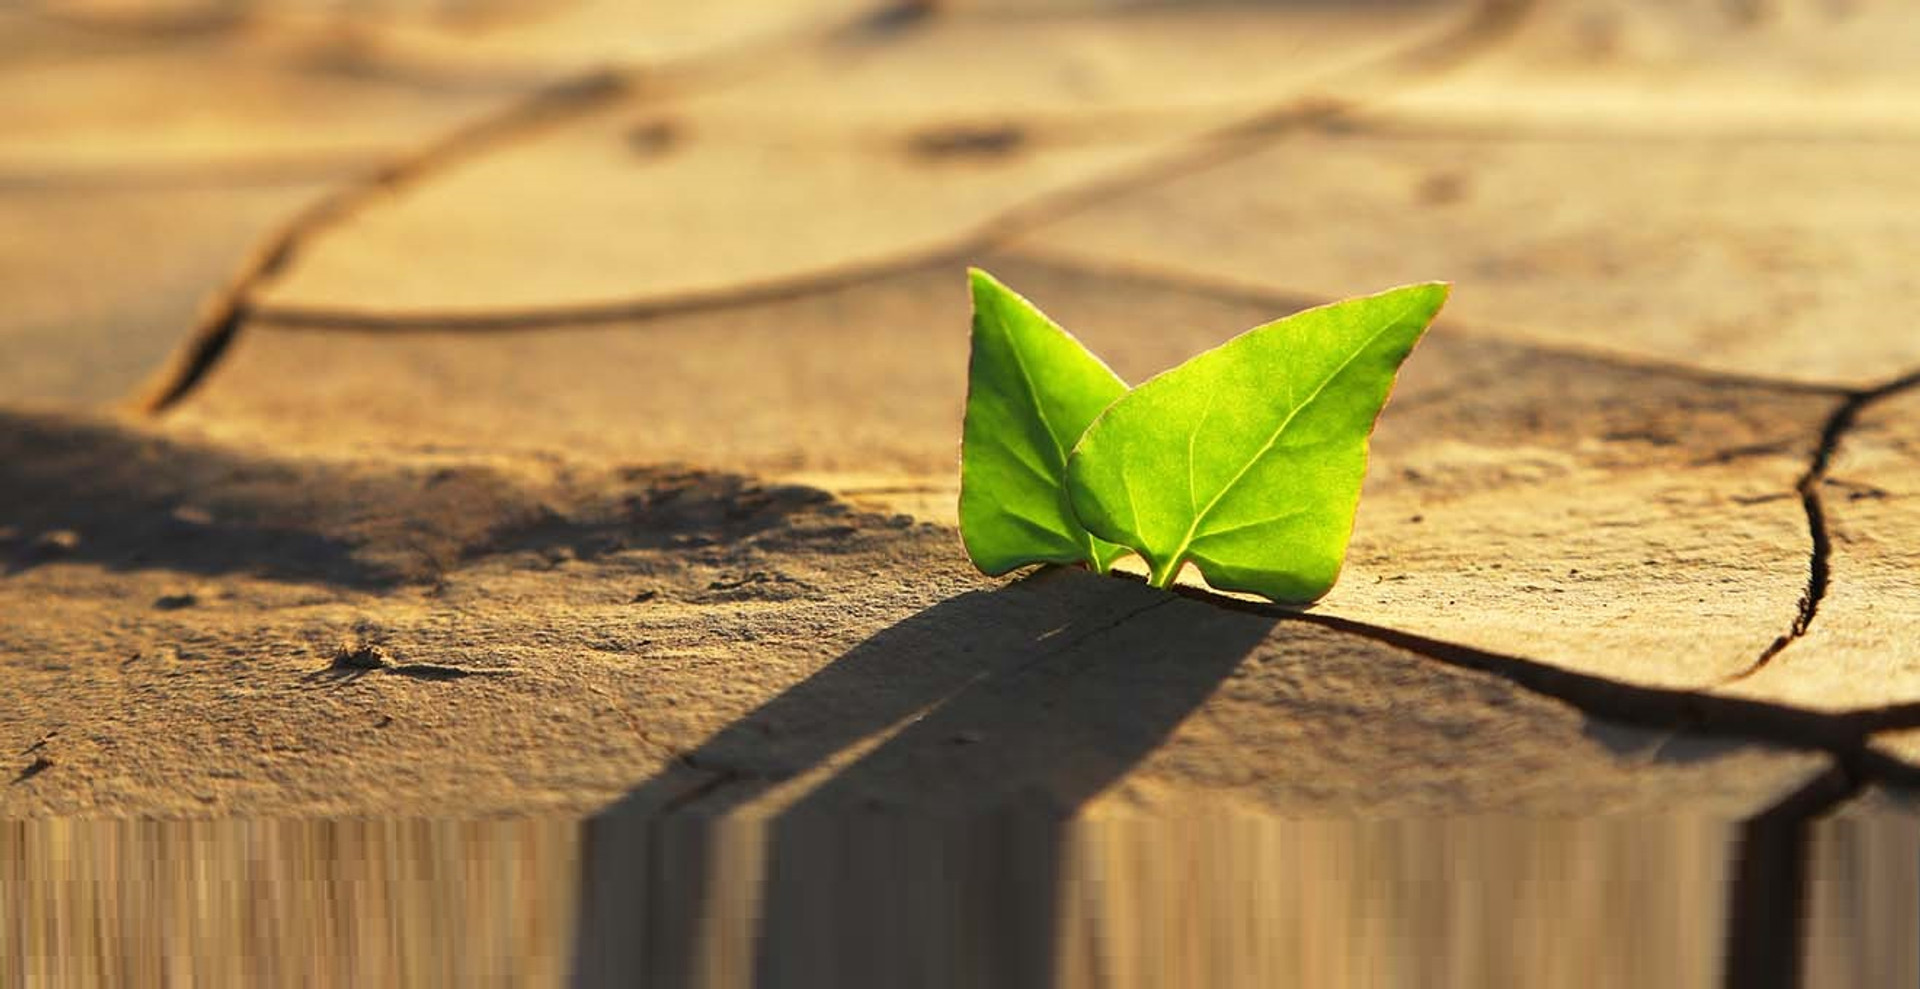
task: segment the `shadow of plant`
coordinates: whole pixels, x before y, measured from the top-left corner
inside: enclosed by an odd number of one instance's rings
[[[757,984],[1050,984],[1062,830],[1078,809],[1159,747],[1268,634],[1277,620],[1204,607],[1136,584],[1069,571],[1045,571],[1004,589],[961,594],[887,628],[683,756],[679,766],[643,783],[589,825],[576,953],[576,985],[700,985],[756,944]],[[742,847],[719,851],[733,826],[721,819],[791,780],[810,789],[741,832]],[[712,868],[720,861],[762,861],[758,876],[726,877]]]

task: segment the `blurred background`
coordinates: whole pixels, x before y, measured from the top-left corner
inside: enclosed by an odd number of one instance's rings
[[[0,396],[16,402],[77,405],[178,398],[198,321],[235,290],[262,327],[359,329],[612,323],[694,302],[919,261],[976,259],[996,247],[1318,298],[1439,276],[1460,282],[1450,316],[1479,326],[1734,371],[1847,381],[1920,356],[1911,334],[1884,332],[1838,344],[1830,327],[1871,319],[1888,300],[1914,290],[1914,136],[1920,14],[1896,0],[1439,0],[1151,2],[1144,0],[787,0],[777,3],[11,1],[0,7],[0,290],[10,302],[0,322]],[[466,388],[496,386],[472,370]]]

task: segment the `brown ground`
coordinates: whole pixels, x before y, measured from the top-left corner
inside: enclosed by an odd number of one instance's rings
[[[0,675],[1,816],[511,815],[594,812],[795,822],[849,806],[942,816],[1011,808],[1154,823],[1175,808],[1280,816],[1683,813],[1802,822],[1880,784],[1852,814],[1890,816],[1920,764],[1920,340],[1902,315],[1920,253],[1920,19],[1900,4],[1437,0],[1360,4],[484,4],[440,19],[399,4],[336,9],[91,0],[0,9]],[[1057,570],[993,581],[969,570],[952,527],[970,262],[1032,297],[1135,381],[1253,324],[1313,302],[1421,278],[1454,279],[1454,303],[1412,361],[1380,426],[1347,572],[1331,597],[1302,614]],[[1060,876],[1099,858],[1061,845]]]

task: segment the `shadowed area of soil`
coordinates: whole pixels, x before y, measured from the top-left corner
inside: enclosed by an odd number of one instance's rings
[[[1819,755],[1734,745],[1656,773],[1644,760],[1663,734],[1622,727],[1592,734],[1580,712],[1479,671],[1453,670],[1361,635],[1253,616],[1078,572],[1046,573],[1008,588],[968,570],[950,528],[855,509],[816,490],[695,472],[499,458],[490,463],[296,460],[178,440],[99,420],[11,418],[11,567],[0,596],[13,615],[0,640],[21,689],[0,713],[0,746],[48,763],[7,788],[6,805],[22,813],[165,809],[309,813],[354,806],[445,812],[598,806],[639,778],[684,770],[776,780],[829,771],[837,781],[818,798],[870,788],[923,813],[1039,796],[1065,814],[1117,786],[1192,788],[1277,807],[1541,807],[1666,800],[1681,785],[1697,806],[1735,809],[1825,765]],[[1507,781],[1529,751],[1563,786],[1514,790]],[[1506,740],[1468,761],[1440,739],[1488,731]],[[1427,742],[1405,734],[1412,723],[1439,734]],[[1375,718],[1403,706],[1421,719]],[[650,783],[627,800],[657,803]],[[1404,787],[1418,766],[1430,782]],[[453,760],[442,746],[468,737]]]

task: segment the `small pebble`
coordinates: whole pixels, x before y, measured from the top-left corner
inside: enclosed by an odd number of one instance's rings
[[[378,645],[348,641],[340,644],[333,658],[332,667],[338,669],[380,670],[393,666],[392,658],[386,650]]]

